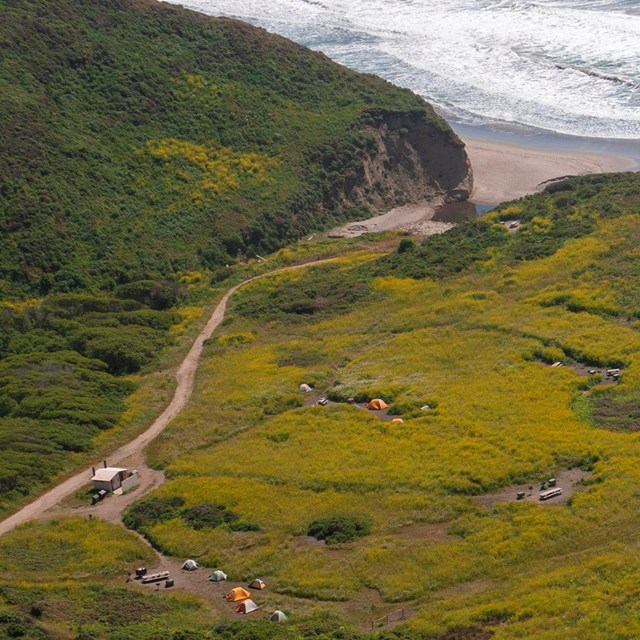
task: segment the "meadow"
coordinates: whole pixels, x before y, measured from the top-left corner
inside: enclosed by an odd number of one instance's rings
[[[640,484],[636,405],[640,387],[638,260],[637,177],[611,176],[606,182],[584,177],[496,210],[479,223],[381,256],[379,250],[402,238],[379,237],[336,245],[341,257],[323,265],[270,275],[241,289],[230,303],[229,316],[206,346],[190,404],[147,450],[151,464],[166,469],[169,481],[133,505],[124,520],[164,553],[179,558],[194,557],[206,568],[222,568],[236,583],[262,576],[269,586],[264,601],[289,613],[291,623],[279,631],[259,620],[228,623],[192,599],[148,601],[151,614],[135,626],[120,625],[111,637],[165,638],[155,625],[172,607],[189,613],[170,628],[175,638],[246,638],[295,637],[362,638],[373,620],[402,607],[408,618],[399,626],[375,628],[379,639],[635,638],[638,634],[637,584],[640,573],[637,506]],[[112,586],[115,574],[138,553],[149,553],[120,528],[113,566],[100,554],[88,561],[77,538],[92,533],[60,521],[44,532],[33,524],[3,538],[3,564],[10,573],[26,558],[24,585],[4,596],[6,610],[42,631],[48,616],[36,622],[25,604],[52,574],[30,571],[38,539],[53,559],[52,569]],[[559,505],[515,500],[515,491],[578,467],[583,478],[569,499]],[[330,243],[301,244],[272,257],[274,266],[332,254]],[[348,542],[322,542],[313,537],[321,522],[361,528]],[[346,401],[383,398],[400,424]],[[430,244],[436,253],[457,255],[457,261],[436,272],[414,266],[430,262]],[[586,368],[621,367],[620,382],[603,386]],[[253,263],[231,274],[219,287],[271,267]],[[521,219],[521,231],[508,236],[503,220]],[[498,503],[491,495],[507,487],[513,499]],[[69,599],[80,607],[86,596],[70,591]],[[109,624],[90,629],[101,640]],[[315,388],[310,395],[298,391],[303,381]],[[315,403],[322,394],[332,399],[325,407]],[[66,548],[76,560],[59,557]],[[570,226],[564,217],[586,223]],[[468,242],[479,234],[487,241]]]
[[[597,213],[604,197],[597,185],[568,204],[553,192],[500,208],[484,222],[495,242],[486,242],[486,255],[473,254],[463,267],[426,277],[398,278],[388,263],[404,261],[407,252],[381,259],[362,254],[303,272],[281,274],[245,287],[234,300],[229,321],[207,348],[192,403],[151,448],[152,459],[167,470],[170,480],[152,495],[157,498],[181,497],[186,508],[212,503],[231,510],[255,530],[234,531],[224,526],[198,530],[171,514],[140,528],[156,547],[175,556],[192,555],[241,579],[263,574],[280,595],[335,602],[335,610],[361,622],[367,615],[349,605],[372,588],[389,607],[399,602],[417,611],[407,628],[436,636],[448,629],[487,626],[495,638],[580,636],[634,638],[633,576],[637,574],[636,512],[638,441],[629,415],[625,427],[611,428],[630,412],[639,382],[638,297],[631,277],[640,224],[633,211],[635,192],[627,183],[627,204],[610,215]],[[474,498],[505,486],[534,484],[574,466],[592,472],[566,504],[557,506],[510,502],[486,508]],[[349,544],[313,545],[305,535],[313,520],[338,515],[370,518],[372,533]],[[302,381],[334,399],[382,397],[405,422],[392,424],[365,410],[343,403],[315,407],[297,388]],[[573,363],[596,367],[622,367],[621,383],[602,388],[572,367]],[[551,249],[545,235],[570,226],[564,217],[588,221],[580,232],[555,235]],[[508,237],[501,219],[523,219],[521,235]],[[430,239],[414,251],[428,254]],[[445,235],[432,242],[457,244]]]
[[[201,598],[176,592],[162,597],[152,591],[133,590],[124,584],[124,579],[133,567],[153,563],[155,554],[145,544],[120,527],[99,521],[80,518],[62,518],[40,523],[28,523],[0,540],[0,637],[39,640],[43,638],[97,640],[107,639],[128,640],[139,638],[146,640],[175,637],[186,627],[206,633],[209,612]]]

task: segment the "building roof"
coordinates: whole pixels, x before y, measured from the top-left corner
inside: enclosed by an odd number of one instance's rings
[[[111,467],[101,468],[97,470],[90,480],[95,481],[111,481],[119,472],[123,471],[127,471],[127,469]]]

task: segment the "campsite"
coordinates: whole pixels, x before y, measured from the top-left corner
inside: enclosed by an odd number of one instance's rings
[[[197,530],[176,517],[144,524],[144,532],[163,553],[178,556],[196,553],[200,561],[211,566],[224,560],[225,570],[244,573],[250,565],[269,577],[273,590],[288,597],[320,599],[354,616],[350,603],[375,582],[381,615],[397,602],[412,603],[457,588],[472,603],[499,596],[517,611],[516,601],[495,584],[509,581],[510,567],[545,555],[551,558],[585,543],[609,517],[596,508],[599,501],[625,501],[623,488],[606,477],[617,466],[630,470],[631,442],[625,434],[585,425],[580,416],[590,409],[589,378],[568,367],[550,367],[539,359],[554,362],[570,353],[590,362],[626,361],[625,383],[637,376],[631,354],[640,344],[631,328],[595,313],[577,312],[549,303],[537,293],[540,280],[559,297],[563,287],[584,288],[577,272],[623,233],[633,236],[635,221],[621,219],[596,241],[589,237],[572,241],[550,257],[512,267],[508,275],[490,268],[448,280],[446,295],[433,281],[377,279],[368,297],[354,304],[348,315],[333,315],[331,307],[309,322],[277,307],[300,283],[353,278],[366,264],[363,254],[301,274],[292,272],[245,288],[232,303],[232,320],[205,352],[200,383],[190,407],[169,427],[169,437],[151,445],[152,460],[167,460],[168,483],[153,493],[159,500],[180,495],[186,507],[207,503],[211,496],[252,526],[253,531]],[[584,476],[562,507],[515,501],[515,490],[509,489],[510,504],[492,503],[491,510],[476,511],[476,498],[504,487],[526,486],[526,478],[554,477],[577,465]],[[307,526],[317,517],[334,514],[372,518],[371,533],[355,541],[336,545],[308,543]],[[393,425],[380,420],[377,412],[348,404],[348,399],[384,399],[404,422]],[[304,404],[303,381],[321,396],[329,389],[329,405]],[[272,300],[271,309],[257,314],[250,309],[266,294]],[[214,422],[216,447],[199,448]],[[633,531],[633,524],[620,511],[619,532]],[[430,625],[422,613],[410,619],[416,629]],[[177,444],[192,446],[192,452],[182,456]],[[529,603],[524,584],[516,597]],[[474,586],[483,575],[482,594]],[[545,618],[542,601],[536,615]],[[234,338],[250,334],[250,342]]]
[[[640,172],[640,13],[637,0],[509,2],[365,0],[192,0],[190,9],[173,0],[8,0],[0,9],[0,640],[638,640],[640,636]]]
[[[228,320],[205,346],[191,402],[148,449],[148,463],[165,469],[166,481],[131,505],[134,526],[161,555],[121,528],[116,534],[97,531],[113,525],[87,520],[62,526],[30,525],[0,539],[3,558],[24,558],[24,549],[86,539],[55,571],[70,578],[97,565],[91,541],[106,534],[151,571],[170,570],[175,587],[120,586],[149,599],[149,607],[187,607],[193,620],[207,620],[209,615],[264,620],[276,610],[284,611],[290,623],[330,611],[365,631],[402,608],[404,617],[389,623],[428,633],[453,626],[478,628],[500,602],[507,625],[490,628],[503,634],[530,624],[557,629],[566,606],[583,612],[600,588],[590,577],[601,570],[624,592],[620,578],[635,570],[629,560],[636,529],[633,512],[624,507],[633,502],[636,446],[632,433],[610,428],[611,393],[632,393],[638,374],[636,359],[640,344],[632,326],[596,312],[602,299],[628,313],[616,289],[601,277],[598,296],[584,297],[593,257],[631,242],[639,230],[632,216],[602,225],[598,236],[571,240],[551,255],[505,269],[488,266],[447,278],[446,292],[436,280],[368,276],[381,256],[366,245],[332,263],[280,274],[247,285],[230,300]],[[367,293],[336,313],[329,304],[317,316],[301,317],[289,310],[291,294],[302,282],[318,291],[332,289],[335,282],[367,282]],[[516,499],[517,490],[553,477],[566,492],[560,504]],[[572,360],[623,371],[622,382],[593,390],[592,375],[552,363]],[[236,613],[223,596],[236,586],[247,590],[259,609],[249,614]],[[534,588],[552,575],[566,602],[557,614],[550,604],[556,591]],[[105,560],[105,575],[127,575],[133,564],[119,560]],[[329,541],[308,535],[330,523],[338,537]],[[36,577],[10,560],[8,573],[32,581]],[[580,297],[583,312],[548,300]],[[213,582],[208,579],[216,569],[236,580]],[[269,586],[264,592],[248,587],[260,575]],[[188,557],[200,566],[191,573],[179,569]],[[389,407],[370,410],[362,406],[378,398]],[[383,411],[404,421],[398,424],[379,419]],[[564,480],[570,468],[576,474],[574,486]],[[507,501],[487,497],[498,494],[508,492]],[[331,398],[319,406],[314,395]],[[310,384],[312,393],[299,390],[302,383]],[[615,528],[617,546],[608,544]]]

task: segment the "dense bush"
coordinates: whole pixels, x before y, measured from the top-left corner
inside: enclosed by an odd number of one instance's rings
[[[159,310],[175,304],[175,285],[144,285],[145,281],[170,280],[183,270],[222,267],[242,254],[269,252],[306,232],[366,211],[348,200],[346,185],[366,154],[375,152],[374,138],[366,131],[385,110],[418,113],[440,131],[448,128],[419,97],[374,77],[353,73],[322,56],[240,22],[208,18],[165,3],[143,4],[128,1],[105,4],[72,0],[28,0],[4,6],[0,32],[4,63],[0,69],[0,131],[0,231],[4,235],[0,263],[0,291],[44,296],[48,293],[114,289]]]
[[[239,516],[235,513],[227,508],[223,505],[218,505],[206,503],[191,507],[182,511],[180,515],[185,522],[194,529],[198,530],[209,528],[213,528],[224,525],[232,525],[239,520]]]
[[[237,514],[223,505],[210,503],[203,503],[182,509],[185,502],[179,495],[166,498],[152,498],[135,503],[124,512],[123,521],[127,527],[143,532],[155,524],[176,518],[180,518],[189,526],[195,530],[203,530],[223,527],[233,531],[257,531],[260,527],[251,523],[243,522]]]
[[[71,345],[85,356],[105,362],[112,374],[117,375],[138,372],[141,367],[150,362],[165,344],[165,336],[161,333],[147,327],[126,325],[117,327],[94,327],[82,329],[71,336],[70,341]]]
[[[5,490],[0,503],[0,512],[12,502],[25,496],[70,464],[70,454],[90,451],[93,437],[100,431],[114,427],[125,408],[125,399],[135,388],[134,383],[115,376],[138,371],[153,360],[169,341],[169,329],[181,319],[176,312],[151,310],[137,300],[119,300],[111,297],[86,294],[55,294],[42,300],[16,305],[0,305],[0,438],[2,442],[0,484]]]
[[[207,503],[203,503],[181,511],[180,516],[190,527],[196,530],[224,527],[232,531],[255,531],[260,530],[258,526],[252,523],[242,522],[237,514],[223,505]]]
[[[317,519],[310,524],[307,531],[307,535],[312,536],[319,540],[324,540],[329,544],[349,542],[368,535],[371,531],[371,522],[361,516],[337,515]]]
[[[135,503],[126,510],[123,515],[123,522],[128,527],[140,531],[153,524],[178,517],[180,513],[180,507],[184,506],[184,501],[179,495],[167,498],[152,498]]]
[[[391,274],[401,277],[423,278],[427,277],[437,279],[452,276],[467,268],[473,263],[487,259],[491,249],[503,245],[508,239],[504,226],[499,226],[483,220],[475,220],[463,223],[443,234],[427,237],[420,247],[414,250],[406,242],[396,253],[380,259],[376,273],[378,275],[387,275]]]
[[[144,280],[119,286],[115,291],[116,298],[127,300],[134,300],[145,306],[155,310],[163,310],[174,306],[186,296],[186,288],[178,283],[170,281],[162,281]]]

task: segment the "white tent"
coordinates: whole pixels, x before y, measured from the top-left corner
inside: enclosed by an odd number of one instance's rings
[[[242,614],[247,614],[252,612],[258,609],[258,605],[251,599],[247,599],[240,603],[235,607],[235,612]]]
[[[283,622],[287,620],[287,616],[281,611],[277,610],[270,616],[269,620],[275,622]]]
[[[307,393],[312,392],[312,387],[309,385],[305,383],[302,383],[300,386],[300,391],[303,392]]]
[[[188,559],[183,563],[182,568],[184,570],[191,571],[195,570],[199,567],[198,566],[197,562],[191,559]]]
[[[216,582],[223,581],[227,580],[227,574],[220,570],[216,570],[210,575],[209,580],[213,582]]]

